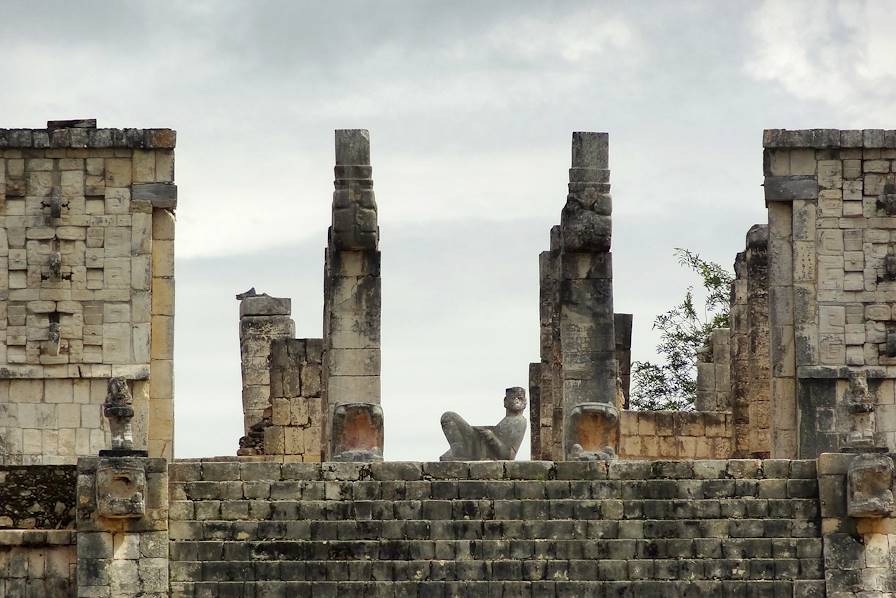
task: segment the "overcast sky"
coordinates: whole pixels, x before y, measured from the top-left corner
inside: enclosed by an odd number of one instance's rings
[[[763,221],[761,132],[763,128],[895,128],[896,44],[891,24],[896,2],[781,1],[777,2],[349,2],[51,2],[5,0],[0,7],[4,58],[0,63],[0,127],[42,127],[48,119],[95,117],[101,127],[170,127],[178,130],[177,183],[176,456],[233,455],[242,431],[236,293],[253,286],[272,295],[291,297],[299,337],[321,337],[322,261],[332,197],[333,129],[369,128],[383,251],[383,401],[388,459],[434,459],[446,449],[437,419],[442,411],[455,409],[474,423],[491,424],[501,417],[503,388],[527,385],[528,362],[538,360],[538,257],[565,201],[570,138],[573,130],[609,131],[614,207],[615,311],[635,313],[634,358],[653,358],[652,318],[677,300],[692,279],[674,262],[673,247],[688,247],[730,267],[750,225]]]

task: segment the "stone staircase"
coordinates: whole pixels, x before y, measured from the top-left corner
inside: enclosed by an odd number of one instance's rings
[[[224,460],[174,462],[170,468],[170,573],[172,596],[271,597],[304,596],[431,596],[435,597],[522,596],[628,596],[817,597],[825,595],[815,461],[763,460],[586,463],[532,462],[317,464]]]

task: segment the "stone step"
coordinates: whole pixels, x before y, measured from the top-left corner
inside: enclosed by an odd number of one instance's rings
[[[669,580],[615,581],[481,581],[468,579],[461,581],[334,582],[315,581],[223,582],[172,582],[171,598],[286,598],[294,596],[312,596],[316,598],[433,598],[542,598],[546,597],[569,598],[673,598],[677,597],[736,598],[823,598],[825,594],[824,580],[741,580],[737,581],[707,580],[681,581]]]
[[[172,561],[327,560],[455,560],[459,561],[517,559],[524,560],[617,559],[783,559],[819,559],[822,555],[822,541],[818,538],[696,538],[690,539],[474,540],[290,540],[268,541],[176,541],[169,544]]]
[[[328,481],[513,480],[543,481],[566,480],[741,479],[816,479],[816,465],[814,460],[746,459],[678,461],[637,461],[621,460],[606,462],[495,461],[473,462],[424,462],[340,463],[280,463],[265,459],[240,459],[233,456],[200,460],[179,460],[169,464],[170,481],[177,482],[204,480],[231,481],[321,480]]]
[[[245,521],[170,521],[168,534],[172,540],[243,540],[251,538],[262,539],[349,539],[375,535],[388,538],[449,539],[469,539],[514,537],[535,539],[567,537],[574,534],[587,538],[616,535],[628,537],[659,538],[809,538],[820,536],[820,523],[816,520],[775,518],[769,519],[638,520],[550,520],[521,522],[516,520],[504,521],[458,520],[323,521],[305,520]]]
[[[410,519],[445,520],[524,520],[569,519],[580,520],[649,519],[653,520],[774,518],[815,519],[819,516],[819,502],[814,499],[771,499],[745,498],[744,499],[640,500],[636,499],[486,500],[317,501],[236,499],[232,500],[173,501],[169,504],[171,521],[205,521],[209,520],[252,521],[267,520],[290,521],[299,519],[314,520],[406,520]]]
[[[407,581],[460,581],[467,580],[512,581],[568,580],[579,581],[670,580],[674,579],[697,580],[776,580],[821,579],[825,576],[821,559],[750,559],[623,559],[521,560],[516,559],[455,561],[451,560],[383,560],[377,561],[335,560],[231,561],[179,562],[171,564],[171,579],[187,581]]]
[[[553,500],[624,499],[690,500],[696,499],[745,498],[780,499],[795,498],[816,498],[818,494],[817,479],[764,479],[658,480],[548,480],[488,481],[476,480],[394,481],[312,481],[284,480],[274,481],[200,480],[172,483],[170,487],[171,500],[237,500],[241,499],[266,500],[340,501],[363,500],[450,500],[467,499],[510,500],[549,499]]]

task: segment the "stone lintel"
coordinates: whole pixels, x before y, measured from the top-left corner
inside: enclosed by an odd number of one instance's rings
[[[766,129],[763,133],[763,147],[775,149],[798,149],[802,148],[825,149],[854,148],[881,148],[892,149],[896,148],[896,130],[872,129],[855,130],[823,129],[806,129],[798,130],[776,129]]]
[[[173,149],[176,144],[176,131],[169,129],[143,129],[129,128],[125,129],[101,128],[81,126],[61,127],[52,126],[57,122],[90,122],[89,119],[82,121],[49,121],[47,129],[12,128],[8,129],[0,128],[0,148],[28,149],[33,148],[92,148],[101,149],[112,148],[135,149]]]
[[[240,317],[249,316],[271,316],[280,315],[287,316],[291,314],[291,298],[281,298],[264,295],[258,295],[244,298],[240,302],[239,311]]]
[[[118,365],[96,364],[65,364],[63,365],[5,365],[0,368],[0,379],[59,379],[68,378],[73,379],[106,378],[113,376],[119,376],[129,380],[147,380],[149,376],[149,365],[132,365],[126,364]]]
[[[135,183],[132,187],[132,199],[139,200],[150,201],[154,208],[176,209],[177,205],[177,185],[170,183]]]
[[[765,201],[817,200],[819,187],[815,176],[766,176],[764,183]]]
[[[862,371],[866,373],[867,378],[874,379],[880,379],[893,378],[888,375],[885,367],[868,366],[864,367],[846,366],[835,367],[831,366],[798,366],[797,371],[797,378],[820,379],[848,379],[851,372]]]

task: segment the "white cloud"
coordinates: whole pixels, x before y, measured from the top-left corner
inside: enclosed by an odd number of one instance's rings
[[[795,0],[785,2],[767,0],[756,9],[748,22],[753,44],[745,71],[756,80],[776,84],[796,99],[820,103],[849,122],[829,123],[824,126],[858,127],[893,126],[891,101],[896,89],[896,63],[892,60],[896,47],[891,24],[894,4],[889,0],[873,1]]]

